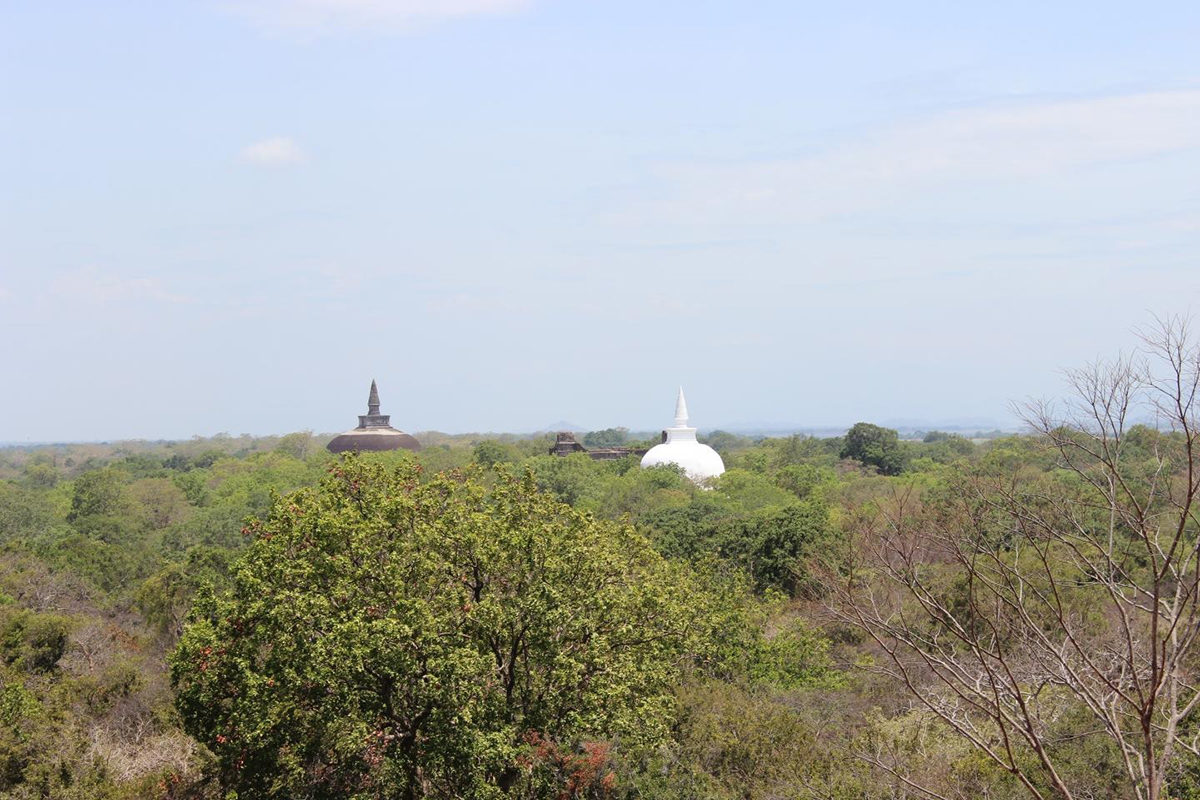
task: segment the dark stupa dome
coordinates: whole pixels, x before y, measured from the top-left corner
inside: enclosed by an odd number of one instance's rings
[[[403,449],[419,451],[422,447],[416,438],[390,426],[390,415],[380,414],[380,402],[377,386],[373,379],[368,401],[368,414],[359,416],[359,426],[336,437],[328,443],[327,449],[335,454],[349,451],[376,452]]]

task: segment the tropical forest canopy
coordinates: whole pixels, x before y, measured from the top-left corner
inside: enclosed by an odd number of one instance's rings
[[[547,455],[553,437],[440,437],[421,452],[334,457],[308,432],[278,437],[12,448],[0,451],[0,798],[111,798],[661,797],[665,798],[1200,797],[1198,527],[1192,504],[1200,479],[1194,412],[1198,352],[1181,328],[1168,326],[1139,356],[1071,374],[1072,401],[1060,410],[1031,408],[1029,433],[980,441],[936,431],[916,441],[864,421],[840,437],[751,438],[718,432],[704,438],[721,452],[728,471],[701,488],[670,467],[641,470],[634,456],[612,461]],[[614,428],[583,437],[589,447],[629,444],[628,431]]]

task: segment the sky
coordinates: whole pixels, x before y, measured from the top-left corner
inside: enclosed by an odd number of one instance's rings
[[[411,431],[534,431],[565,419],[585,429],[668,425],[680,383],[698,427],[822,427],[874,422],[1014,424],[1011,403],[1064,394],[1063,370],[1127,350],[1154,316],[1193,313],[1200,301],[1200,4],[1013,1],[1008,3],[617,0],[0,0],[0,442],[76,441],[345,430],[355,424],[373,377],[396,427]]]

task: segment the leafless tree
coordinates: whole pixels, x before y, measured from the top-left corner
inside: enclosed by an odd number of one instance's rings
[[[1154,800],[1168,797],[1168,778],[1182,759],[1200,757],[1200,644],[1200,523],[1195,512],[1200,483],[1200,350],[1183,319],[1161,320],[1133,355],[1068,373],[1074,397],[1062,408],[1037,403],[1025,409],[1033,451],[1010,461],[995,453],[939,493],[897,489],[856,530],[850,565],[836,581],[831,609],[840,619],[865,631],[880,651],[879,664],[906,687],[914,699],[1020,782],[1033,797],[1077,798],[1085,795],[1063,772],[1072,737],[1105,736],[1119,754],[1131,798]],[[1092,720],[1085,731],[1065,729],[1067,714]]]

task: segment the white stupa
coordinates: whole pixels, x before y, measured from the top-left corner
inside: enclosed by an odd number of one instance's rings
[[[642,458],[641,464],[643,468],[667,464],[675,464],[681,466],[692,481],[699,484],[725,472],[724,464],[719,454],[712,448],[696,440],[696,428],[688,426],[688,413],[683,390],[680,386],[675,412],[674,426],[665,429],[666,441],[650,449]]]

